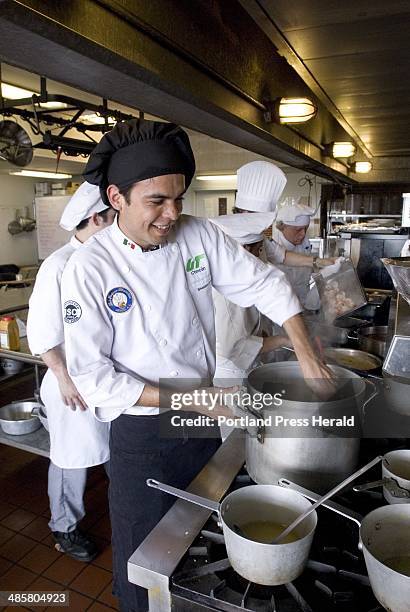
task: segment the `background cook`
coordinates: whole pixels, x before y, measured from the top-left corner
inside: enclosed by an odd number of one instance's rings
[[[86,409],[86,405],[67,372],[64,347],[64,331],[61,310],[60,284],[63,270],[69,258],[89,237],[112,223],[116,212],[101,200],[98,188],[85,182],[77,191],[64,209],[59,225],[68,231],[77,230],[69,242],[46,258],[40,267],[29,303],[29,311],[27,323],[27,336],[31,352],[40,356],[48,368],[41,385],[41,398],[46,408],[50,438],[50,462],[48,476],[48,490],[51,514],[49,525],[60,550],[80,561],[89,562],[98,553],[95,544],[78,529],[77,525],[85,515],[84,498],[88,467],[105,463],[109,458],[108,438],[109,430],[108,424],[97,421],[92,413]],[[75,412],[76,406],[81,409]]]

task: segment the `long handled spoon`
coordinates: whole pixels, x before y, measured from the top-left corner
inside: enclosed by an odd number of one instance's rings
[[[319,506],[325,502],[357,478],[370,469],[382,460],[384,456],[378,456],[337,485],[327,493],[316,501],[310,508],[300,515],[282,532],[270,543],[272,544],[278,544],[291,532],[310,514]]]

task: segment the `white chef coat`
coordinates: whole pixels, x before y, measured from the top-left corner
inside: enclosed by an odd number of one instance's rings
[[[63,468],[84,468],[105,463],[109,458],[109,424],[98,422],[90,410],[81,411],[77,408],[75,412],[63,403],[56,376],[48,369],[43,379],[40,392],[42,401],[46,407],[50,436],[50,459],[57,466]],[[61,313],[61,278],[65,265],[74,252],[82,245],[74,236],[67,244],[50,255],[42,264],[37,275],[35,285],[29,301],[29,312],[27,322],[27,335],[30,349],[33,354],[40,355],[58,346],[64,355],[64,328]]]
[[[401,252],[400,256],[403,257],[409,257],[410,255],[410,239],[408,239],[403,246]]]
[[[295,245],[286,239],[281,231],[275,227],[272,231],[272,240],[266,251],[268,260],[278,266],[286,275],[292,287],[302,304],[312,310],[318,309],[320,305],[319,298],[316,288],[313,289],[314,295],[310,292],[309,287],[312,272],[312,268],[305,266],[290,266],[283,263],[284,259],[280,262],[275,256],[275,252],[278,253],[277,246],[273,252],[272,245],[278,245],[285,250],[309,256],[311,253],[312,247],[308,238],[305,238],[300,245]],[[306,300],[309,294],[309,301]]]
[[[109,227],[94,235],[70,259],[62,276],[62,298],[64,311],[67,360],[69,372],[81,394],[100,419],[112,420],[122,413],[140,415],[158,414],[158,408],[135,406],[146,384],[158,385],[160,379],[194,379],[203,385],[211,384],[215,369],[215,333],[212,286],[242,307],[256,305],[259,310],[279,325],[302,310],[283,273],[253,257],[214,225],[203,219],[182,215],[175,227],[167,244],[157,250],[144,252],[121,232],[116,221]]]
[[[215,380],[222,385],[224,379],[240,380],[244,378],[255,363],[263,345],[262,330],[263,332],[262,319],[263,315],[254,307],[244,308],[233,303],[217,291],[213,290],[213,295],[215,310],[216,350],[216,363]]]

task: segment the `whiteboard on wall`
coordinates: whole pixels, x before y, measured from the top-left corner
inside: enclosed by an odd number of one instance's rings
[[[71,195],[63,196],[53,196],[35,197],[35,204],[38,253],[38,259],[43,260],[56,250],[66,244],[69,240],[73,232],[68,232],[59,226],[59,221],[66,205],[72,196]]]

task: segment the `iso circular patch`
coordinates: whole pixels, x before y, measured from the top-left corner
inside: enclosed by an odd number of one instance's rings
[[[64,303],[64,321],[69,324],[75,323],[81,318],[82,312],[81,306],[77,302],[69,300]]]

